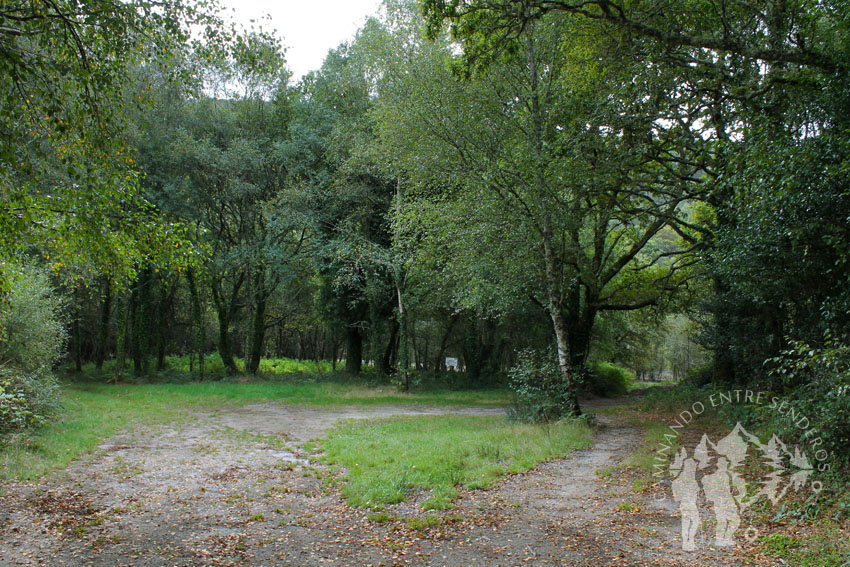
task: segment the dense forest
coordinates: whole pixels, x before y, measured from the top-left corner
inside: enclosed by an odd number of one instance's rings
[[[0,243],[3,311],[0,350],[0,431],[35,424],[55,400],[57,365],[107,381],[160,378],[176,363],[197,378],[264,374],[263,360],[275,358],[328,361],[334,370],[410,388],[428,378],[463,388],[511,383],[518,392],[557,400],[556,416],[580,413],[579,393],[616,364],[645,379],[686,378],[694,383],[767,389],[819,407],[828,416],[833,447],[846,443],[850,352],[850,166],[850,7],[845,1],[765,0],[633,1],[389,0],[352,40],[329,52],[322,67],[296,82],[290,80],[281,40],[271,30],[237,28],[221,18],[214,3],[63,1],[3,3],[0,9]],[[446,358],[458,358],[458,373],[446,368]]]

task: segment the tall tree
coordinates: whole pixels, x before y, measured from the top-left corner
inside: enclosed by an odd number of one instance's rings
[[[545,18],[524,28],[484,72],[465,78],[451,71],[454,61],[447,39],[430,45],[422,37],[415,23],[403,26],[391,47],[381,94],[380,120],[383,138],[421,189],[408,214],[414,237],[424,239],[449,256],[454,277],[467,282],[461,299],[471,305],[507,306],[517,298],[530,298],[548,313],[557,345],[559,365],[570,399],[570,412],[579,413],[575,370],[584,363],[595,318],[600,311],[638,309],[655,303],[689,278],[687,250],[658,243],[656,237],[667,225],[677,225],[687,193],[673,183],[658,182],[668,174],[645,156],[644,139],[653,136],[652,117],[632,121],[617,99],[603,94],[613,84],[629,88],[631,77],[622,65],[601,65],[589,70],[582,67],[581,50],[597,60],[610,45],[590,43],[565,54],[559,38],[582,31],[580,25]],[[661,105],[646,104],[641,113],[662,113]],[[673,173],[686,177],[694,174],[693,167]]]
[[[308,150],[314,158],[315,169],[303,178],[315,197],[318,242],[313,248],[323,283],[320,297],[329,318],[344,326],[346,339],[346,370],[354,375],[361,371],[365,344],[378,369],[384,370],[385,353],[393,348],[392,344],[382,347],[387,336],[387,326],[382,323],[392,314],[397,303],[392,270],[388,269],[385,260],[391,245],[391,229],[388,215],[396,189],[396,182],[369,153],[375,137],[374,122],[369,113],[373,103],[370,69],[359,38],[352,45],[344,44],[329,53],[321,69],[304,80],[305,100],[301,107],[303,128],[311,128],[311,139],[317,143]],[[396,322],[390,322],[390,342],[397,340]]]
[[[125,139],[127,109],[145,99],[143,90],[128,97],[130,68],[144,60],[167,61],[189,37],[189,26],[202,22],[216,29],[217,19],[205,13],[209,6],[203,3],[190,8],[180,2],[89,0],[78,2],[61,1],[5,2],[0,7],[0,113],[4,117],[0,127],[0,254],[6,257],[33,245],[47,250],[48,259],[61,265],[90,263],[111,270],[115,279],[126,284],[141,259],[172,243],[174,235],[150,210],[139,190],[138,173]]]
[[[714,352],[716,380],[745,382],[763,374],[763,361],[783,349],[786,335],[816,342],[826,327],[841,335],[849,332],[839,305],[847,305],[843,283],[847,278],[843,253],[833,246],[844,230],[848,201],[842,187],[846,175],[837,164],[846,156],[846,100],[850,46],[846,2],[712,0],[671,4],[655,0],[621,3],[604,0],[585,2],[424,0],[432,33],[437,33],[448,19],[455,37],[463,42],[466,60],[474,66],[486,66],[512,45],[518,35],[542,18],[579,19],[600,34],[607,34],[643,57],[643,69],[634,68],[634,83],[660,86],[675,77],[676,91],[662,91],[674,101],[651,146],[655,161],[663,167],[700,165],[698,178],[689,183],[691,196],[711,206],[706,222],[683,235],[699,248],[713,284],[713,296],[707,307],[714,317],[707,336]],[[675,151],[664,151],[663,145],[672,143]]]

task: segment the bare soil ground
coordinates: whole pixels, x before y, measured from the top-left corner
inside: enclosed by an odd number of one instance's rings
[[[5,483],[0,501],[0,565],[180,567],[261,565],[298,566],[492,565],[653,566],[739,565],[735,553],[707,550],[699,553],[682,553],[679,537],[680,523],[671,500],[638,495],[627,484],[596,473],[617,463],[642,442],[640,430],[615,417],[603,417],[592,447],[507,479],[490,490],[463,491],[454,509],[441,514],[439,525],[416,530],[400,519],[381,524],[368,520],[368,511],[348,507],[336,491],[324,484],[325,467],[306,461],[299,444],[322,435],[340,419],[396,415],[454,413],[477,414],[502,411],[489,409],[383,407],[322,409],[262,404],[197,413],[185,423],[138,429],[112,438],[98,451],[51,479],[35,484]],[[414,500],[387,511],[394,517],[424,518]]]

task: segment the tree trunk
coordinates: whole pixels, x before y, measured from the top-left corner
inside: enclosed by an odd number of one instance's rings
[[[173,292],[170,293],[165,278],[161,277],[159,280],[159,296],[157,318],[157,370],[161,371],[165,369],[165,359],[168,335],[167,331],[169,310],[173,297]],[[173,289],[176,290],[176,284]]]
[[[444,364],[445,364],[444,357],[450,337],[456,323],[459,318],[459,313],[454,313],[451,317],[448,325],[440,343],[440,348],[435,359],[434,367],[435,371],[440,371],[445,369]]]
[[[229,310],[225,309],[218,310],[219,328],[219,340],[218,348],[220,356],[228,374],[234,374],[238,373],[238,369],[235,363],[229,336],[230,323]]]
[[[73,347],[75,368],[76,372],[82,372],[82,351],[81,342],[80,319],[80,308],[78,307],[75,314],[73,324],[73,331],[72,329],[74,348]]]
[[[101,306],[100,323],[98,335],[98,344],[95,363],[98,370],[102,369],[106,354],[109,337],[109,328],[112,298],[112,291],[110,282],[108,277],[104,276],[102,279],[103,291]]]
[[[133,371],[136,376],[140,376],[143,372],[141,339],[142,327],[140,312],[139,299],[140,292],[139,288],[141,284],[137,281],[133,287],[130,298],[129,322],[130,334],[131,355],[133,362]]]
[[[225,296],[221,288],[221,280],[212,283],[212,288],[213,298],[218,316],[219,322],[219,335],[218,348],[220,356],[228,374],[238,374],[238,369],[235,363],[232,347],[230,341],[229,334],[231,322],[236,311],[236,301],[238,297],[239,291],[244,283],[245,277],[244,272],[238,276],[228,297]]]
[[[388,370],[384,363],[384,351],[382,341],[382,336],[384,332],[384,323],[383,318],[379,314],[377,294],[375,281],[376,275],[371,275],[367,281],[367,295],[369,302],[369,314],[370,318],[369,341],[372,358],[376,373],[380,376],[386,375]]]
[[[565,385],[568,408],[569,413],[577,416],[581,414],[577,391],[577,385],[574,377],[570,351],[570,345],[566,319],[561,301],[558,264],[552,244],[550,221],[547,216],[544,220],[543,242],[545,267],[548,296],[548,302],[547,309],[551,318],[556,339],[559,368]]]
[[[200,380],[204,378],[205,364],[205,328],[203,320],[200,297],[194,271],[191,267],[187,272],[187,281],[190,293],[192,316],[195,329],[194,337],[195,347],[198,357],[198,368]]]
[[[145,375],[149,372],[149,362],[151,347],[152,315],[153,311],[151,298],[152,276],[150,268],[144,268],[142,274],[139,295],[139,310],[138,314],[139,332],[139,357],[141,364],[141,373]]]
[[[554,327],[557,346],[559,367],[566,391],[568,411],[574,415],[580,415],[581,411],[578,401],[577,390],[570,358],[570,347],[562,301],[562,287],[564,274],[553,244],[552,222],[543,205],[543,212],[540,219],[540,227],[544,254],[545,278],[547,289],[547,308]],[[540,94],[538,90],[538,72],[533,40],[528,32],[526,47],[529,70],[531,94],[531,113],[533,121],[532,144],[535,150],[535,185],[541,195],[545,195],[547,189],[543,171],[543,118],[540,106]]]
[[[250,332],[249,347],[249,351],[246,355],[246,370],[255,376],[258,371],[262,355],[266,329],[265,315],[267,306],[268,294],[265,283],[265,275],[264,271],[258,271],[254,279],[254,302]]]
[[[362,336],[358,327],[352,326],[348,326],[346,332],[347,343],[346,356],[346,372],[355,375],[360,375],[362,368]]]
[[[332,365],[332,372],[336,372],[338,350],[338,346],[339,348],[337,335],[335,329],[332,333],[332,351],[331,355]]]
[[[399,326],[397,318],[392,318],[390,322],[390,334],[384,354],[383,366],[389,371],[395,366],[398,342],[398,336]]]
[[[572,368],[580,370],[585,368],[590,348],[593,327],[596,316],[596,310],[585,305],[582,310],[579,316],[575,318],[575,322],[568,325],[570,336],[570,353]]]
[[[408,321],[408,315],[404,304],[401,286],[396,286],[398,305],[399,335],[399,352],[398,361],[399,380],[402,390],[406,392],[410,390],[409,336]]]
[[[568,408],[572,414],[577,416],[582,414],[580,408],[577,395],[577,391],[570,359],[570,349],[564,315],[558,310],[552,310],[550,313],[552,320],[556,338],[559,368],[567,390],[567,396]]]
[[[469,322],[466,326],[466,330],[463,345],[463,349],[464,369],[469,383],[477,383],[481,376],[481,358],[482,358],[477,316],[469,317]]]
[[[127,333],[128,317],[131,307],[130,298],[124,300],[123,305],[119,305],[117,312],[116,331],[116,377],[124,372],[126,359],[126,345]]]

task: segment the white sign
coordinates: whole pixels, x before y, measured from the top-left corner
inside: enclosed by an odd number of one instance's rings
[[[458,359],[456,358],[447,357],[445,360],[445,365],[447,369],[457,369],[458,365]]]

